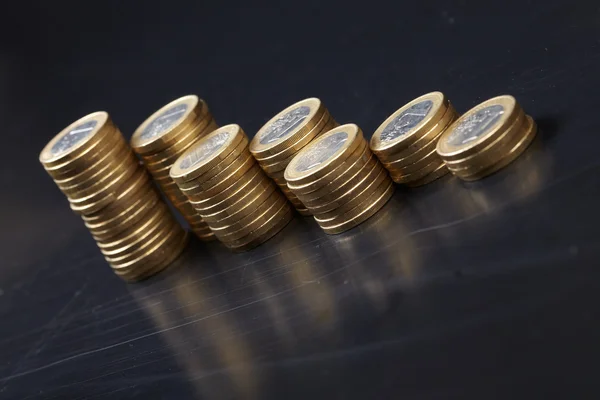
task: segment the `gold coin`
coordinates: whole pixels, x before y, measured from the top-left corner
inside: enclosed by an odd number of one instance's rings
[[[386,190],[378,196],[374,196],[365,203],[370,204],[366,208],[358,207],[355,209],[361,211],[356,214],[347,214],[345,219],[338,221],[331,225],[321,226],[325,233],[330,234],[339,234],[359,225],[377,213],[389,200],[393,195],[395,187],[391,181],[383,183],[386,185]]]
[[[271,182],[267,179],[263,173],[255,171],[250,172],[243,176],[235,182],[235,187],[231,190],[231,186],[222,192],[218,194],[217,202],[214,200],[216,196],[206,200],[198,201],[190,200],[190,202],[199,213],[210,215],[234,205],[255,191],[268,188],[273,186]],[[226,195],[222,195],[225,191]]]
[[[337,199],[317,206],[307,206],[311,211],[318,222],[326,222],[353,208],[362,203],[365,199],[370,197],[374,190],[380,186],[382,182],[390,180],[386,170],[380,164],[376,164],[373,169],[367,177],[356,184],[353,188]]]
[[[121,160],[123,154],[127,154],[130,150],[126,145],[124,141],[123,141],[116,146],[111,146],[106,152],[103,158],[92,164],[89,164],[87,168],[81,167],[66,174],[54,175],[50,174],[55,182],[60,187],[68,187],[95,179],[100,174],[116,162]]]
[[[381,160],[386,168],[401,168],[408,165],[414,164],[430,155],[435,153],[438,158],[436,150],[437,142],[445,130],[458,118],[458,114],[453,109],[450,105],[448,112],[450,115],[447,119],[445,115],[439,123],[439,126],[436,125],[433,129],[439,132],[427,143],[418,141],[412,146],[400,151]],[[429,138],[431,134],[427,133],[425,137]]]
[[[231,183],[220,191],[212,196],[204,197],[191,194],[186,194],[190,202],[196,207],[203,209],[208,209],[216,205],[234,195],[239,190],[248,191],[251,187],[249,185],[267,179],[261,169],[255,164],[239,179],[232,179]]]
[[[102,177],[95,181],[89,186],[80,186],[68,188],[60,188],[68,197],[71,202],[77,204],[81,204],[86,201],[91,197],[96,196],[103,196],[108,193],[114,192],[139,169],[139,165],[135,162],[135,157],[131,153],[118,164],[114,166],[112,171],[108,172]]]
[[[103,140],[106,133],[109,137],[111,132],[114,136],[114,130],[111,131],[111,126],[108,114],[105,112],[95,112],[79,119],[71,124],[54,137],[44,148],[40,154],[39,161],[47,168],[56,167],[74,159],[84,156],[86,152],[90,151]],[[99,135],[100,132],[104,133]]]
[[[177,99],[169,103],[158,110],[143,122],[135,131],[130,141],[131,145],[137,153],[142,155],[155,153],[160,151],[165,148],[169,147],[182,136],[184,136],[190,127],[198,126],[199,121],[205,120],[208,115],[208,108],[206,104],[195,95],[189,95]]]
[[[326,175],[344,162],[348,157],[361,143],[365,142],[362,132],[355,124],[347,124],[338,127],[322,135],[306,146],[298,153],[286,168],[284,176],[288,184],[301,185],[311,182]]]
[[[246,175],[248,172],[256,163],[252,156],[248,153],[248,155],[232,164],[232,168],[229,170],[225,170],[217,175],[219,178],[213,181],[214,186],[208,188],[204,184],[194,187],[186,189],[182,188],[182,191],[187,195],[192,195],[200,199],[208,199],[217,194],[218,194],[231,185],[235,181]]]
[[[423,178],[434,171],[439,167],[444,165],[444,162],[438,158],[436,158],[428,164],[422,168],[416,171],[409,173],[404,173],[401,171],[397,173],[390,173],[390,176],[395,183],[407,183],[412,181],[419,180]]]
[[[424,177],[423,178],[408,182],[405,184],[409,187],[416,187],[424,185],[432,182],[448,174],[450,172],[443,163],[438,168]]]
[[[273,185],[268,185],[265,187],[261,187],[251,192],[246,196],[230,206],[222,209],[212,214],[201,214],[203,217],[210,225],[213,230],[226,227],[233,224],[237,221],[253,213],[256,208],[273,196],[281,196],[281,194],[277,192]]]
[[[498,135],[505,131],[507,126],[511,125],[520,114],[520,108],[513,96],[503,95],[486,101],[471,109],[457,120],[442,136],[438,142],[437,149],[438,153],[445,161],[458,160],[480,151],[496,139]]]
[[[330,113],[325,108],[324,111],[312,128],[300,136],[294,134],[295,130],[286,131],[285,135],[289,134],[293,135],[293,139],[288,142],[286,147],[277,153],[267,154],[253,154],[259,163],[269,165],[276,163],[283,160],[288,159],[296,153],[321,133],[326,126],[330,124],[333,119]],[[256,148],[261,146],[259,136],[255,135],[251,143],[250,148],[251,152]]]
[[[444,115],[426,132],[422,133],[420,138],[416,140],[404,147],[395,147],[391,150],[389,152],[376,154],[381,161],[385,163],[395,162],[405,158],[415,157],[412,155],[433,141],[437,142],[441,136],[440,134],[447,130],[453,123],[458,118],[458,114],[452,105],[449,104]]]
[[[139,201],[133,203],[120,214],[96,223],[84,222],[86,226],[95,238],[102,240],[107,239],[138,223],[141,219],[145,218],[147,212],[153,209],[159,201],[159,197],[154,192],[150,191],[147,196],[141,196]]]
[[[171,244],[169,248],[162,247],[156,250],[151,260],[149,257],[142,259],[142,265],[138,265],[132,268],[128,268],[116,270],[113,271],[123,279],[130,282],[140,281],[141,280],[149,277],[163,270],[180,256],[187,245],[190,237],[184,233],[179,239],[179,241]]]
[[[212,118],[208,125],[202,123],[197,126],[191,127],[186,131],[185,136],[181,137],[178,141],[172,144],[168,147],[162,149],[156,153],[144,155],[143,158],[145,164],[149,168],[153,168],[157,169],[168,166],[172,166],[175,162],[187,149],[195,144],[199,140],[219,127]]]
[[[372,136],[370,143],[371,150],[378,156],[396,152],[395,149],[408,147],[415,142],[419,141],[432,127],[436,125],[449,108],[449,102],[443,93],[439,92],[432,92],[419,97],[413,100],[396,111],[381,124]]]
[[[412,164],[406,165],[399,167],[394,164],[383,164],[390,172],[390,174],[409,174],[414,173],[424,168],[433,162],[442,162],[441,158],[437,154],[435,147],[431,152],[421,159],[416,162]]]
[[[182,154],[172,167],[170,173],[171,178],[179,184],[196,179],[223,161],[244,139],[248,140],[242,129],[237,124],[232,124],[221,127],[204,137]]]
[[[97,141],[93,146],[85,146],[86,153],[81,156],[53,166],[43,165],[47,173],[55,180],[63,180],[77,175],[90,169],[96,169],[101,168],[103,161],[127,145],[121,134],[117,134],[116,128],[113,135],[104,135],[98,134],[97,137],[104,136],[102,140]]]
[[[298,102],[290,106],[279,113],[266,123],[256,134],[250,145],[250,150],[255,157],[262,158],[279,153],[293,143],[310,131],[320,120],[326,109],[318,98],[309,98]]]
[[[136,282],[150,277],[162,271],[179,257],[183,252],[188,243],[189,236],[186,234],[180,238],[179,242],[172,245],[170,249],[166,249],[162,248],[157,250],[162,258],[163,259],[157,259],[152,262],[145,262],[143,266],[139,266],[129,271],[115,271],[115,273],[123,279],[129,282]]]
[[[521,108],[519,114],[511,126],[508,126],[504,132],[499,133],[493,141],[476,153],[469,155],[464,158],[456,160],[448,160],[447,165],[449,169],[459,169],[467,167],[479,167],[488,166],[494,163],[504,156],[510,149],[515,142],[519,140],[524,128],[527,126],[527,117]]]
[[[458,174],[454,173],[455,175],[464,180],[469,181],[477,180],[487,176],[495,172],[508,165],[524,152],[534,139],[537,132],[537,126],[534,120],[529,116],[527,116],[527,120],[528,124],[525,135],[519,140],[507,154],[505,157],[495,164],[483,170],[470,174]]]
[[[160,227],[160,229],[144,241],[136,243],[127,247],[126,251],[116,251],[116,256],[112,256],[101,250],[109,263],[114,266],[124,265],[138,258],[142,255],[150,253],[151,249],[155,249],[157,244],[166,242],[179,234],[183,229],[174,221],[170,221],[170,223]]]
[[[148,248],[136,258],[126,262],[118,263],[113,263],[107,260],[112,266],[114,271],[119,274],[128,273],[133,273],[136,271],[141,271],[144,266],[153,265],[165,262],[167,254],[171,254],[175,251],[180,249],[181,243],[183,241],[187,241],[187,233],[182,229],[177,229],[172,231],[169,235],[164,236],[162,240]]]
[[[167,206],[159,203],[160,205],[146,215],[142,222],[134,225],[117,234],[118,235],[103,240],[95,238],[103,254],[114,256],[118,254],[124,254],[128,253],[129,249],[138,243],[145,242],[147,238],[173,225],[173,219],[169,218]]]
[[[363,157],[364,153],[368,150],[368,143],[363,139],[352,153],[338,166],[330,172],[322,177],[318,178],[306,183],[298,184],[287,182],[288,188],[297,195],[313,192],[314,191],[329,184],[350,169],[356,162],[357,158]]]
[[[66,183],[60,183],[55,180],[55,182],[62,192],[68,196],[75,195],[75,197],[96,192],[98,187],[103,186],[103,182],[128,169],[134,168],[138,168],[137,161],[129,148],[124,147],[122,151],[113,158],[112,162],[107,164],[104,169],[98,171],[90,177],[83,181],[70,181]]]
[[[244,237],[269,220],[272,214],[288,203],[279,192],[273,192],[271,196],[260,204],[257,204],[252,212],[247,215],[232,222],[227,226],[211,228],[213,231],[216,237],[223,241],[229,241],[238,239]]]
[[[247,235],[241,238],[223,242],[227,247],[235,251],[246,251],[263,243],[272,237],[287,225],[293,219],[293,213],[292,209],[288,203],[284,203],[282,207],[274,213],[273,212],[267,221]]]
[[[379,163],[367,146],[365,146],[365,150],[361,156],[355,160],[353,164],[348,166],[338,177],[334,179],[328,184],[314,191],[297,195],[299,199],[308,206],[313,202],[329,198],[336,198],[363,178],[367,172],[374,168],[375,164]]]

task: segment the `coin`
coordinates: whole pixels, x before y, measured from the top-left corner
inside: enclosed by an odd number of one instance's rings
[[[344,217],[334,221],[330,221],[328,225],[320,224],[322,229],[329,234],[338,234],[346,231],[362,223],[374,215],[387,203],[394,193],[394,186],[392,182],[383,182],[382,185],[385,189],[382,193],[378,191],[373,194],[373,196],[365,201],[366,206],[364,208],[359,206],[352,211],[347,213]]]
[[[535,123],[523,110],[512,96],[505,95],[490,99],[473,108],[455,122],[450,129],[443,134],[438,143],[436,150],[445,163],[448,169],[455,175],[464,180],[471,180],[480,179],[507,165],[526,148],[531,132]]]
[[[537,132],[537,126],[535,122],[531,117],[527,116],[527,127],[525,128],[526,132],[524,136],[514,145],[502,159],[495,164],[489,167],[471,174],[455,174],[462,179],[468,181],[477,180],[487,176],[499,170],[515,160],[520,155],[524,152],[534,139]]]
[[[235,149],[242,143],[243,148],[247,148],[247,138],[238,125],[233,124],[222,127],[212,132],[186,151],[173,166],[170,173],[171,178],[179,184],[199,177],[213,168],[226,158]]]
[[[319,99],[315,98],[309,98],[296,103],[287,108],[278,114],[265,124],[257,133],[251,143],[250,147],[250,151],[258,158],[279,153],[282,150],[312,129],[318,122],[325,111],[324,107]]]
[[[426,184],[430,183],[448,174],[449,171],[444,164],[441,164],[432,172],[428,174],[422,178],[411,181],[405,184],[410,187],[415,187],[422,186]]]
[[[127,261],[138,260],[122,276],[128,280],[135,280],[161,270],[182,251],[181,241],[163,241],[160,247],[154,245],[164,237],[174,237],[185,235],[185,231],[176,222],[152,185],[147,174],[127,145],[120,132],[107,113],[97,112],[84,117],[68,126],[50,141],[41,152],[40,161],[59,188],[67,197],[71,208],[81,216],[105,257],[115,272],[119,265]],[[162,259],[150,267],[151,261],[157,257],[146,250],[151,245],[162,254]]]
[[[273,213],[284,207],[289,207],[289,203],[271,180],[266,177],[249,150],[249,144],[246,134],[238,125],[227,125],[216,130],[200,140],[179,157],[171,169],[170,176],[187,198],[189,202],[208,225],[213,234],[227,246],[231,247],[230,242],[251,234],[260,228],[270,231],[262,226],[270,223]],[[249,238],[256,245],[262,236]]]
[[[410,102],[395,112],[383,122],[373,135],[370,142],[370,146],[373,152],[378,156],[399,147],[406,147],[422,138],[442,117],[448,111],[449,103],[444,94],[440,92],[432,92],[419,97]]]
[[[171,167],[188,149],[192,147],[201,139],[217,128],[216,123],[205,102],[194,95],[188,95],[175,100],[164,106],[149,117],[136,130],[131,139],[131,144],[134,150],[140,157],[153,179],[161,188],[169,200],[189,224],[192,229],[200,239],[211,239],[211,235],[206,232],[207,226],[197,219],[197,212],[188,204],[188,199],[177,187],[170,175]]]
[[[364,140],[362,133],[356,125],[352,124],[346,124],[338,127],[321,136],[300,151],[294,158],[286,168],[284,176],[288,184],[301,185],[322,177],[333,170],[345,160]]]

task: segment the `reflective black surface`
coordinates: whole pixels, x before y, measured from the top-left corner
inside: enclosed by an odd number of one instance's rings
[[[2,136],[0,222],[0,399],[140,398],[197,399],[417,398],[421,399],[598,398],[600,287],[598,209],[600,193],[599,127],[600,14],[595,2],[501,2],[497,5],[436,1],[425,4],[356,4],[286,3],[263,9],[249,4],[113,3],[13,5],[1,27],[0,95]],[[432,90],[443,90],[461,113],[488,97],[510,92],[538,122],[541,131],[532,147],[520,159],[492,177],[468,185],[447,177],[420,189],[399,190],[381,212],[358,228],[341,235],[325,236],[311,219],[298,217],[270,242],[246,254],[232,254],[218,244],[194,242],[172,269],[140,284],[127,285],[112,274],[83,225],[36,159],[49,138],[78,117],[105,108],[127,136],[153,111],[177,96],[193,92],[206,99],[220,124],[236,122],[251,134],[282,108],[304,97],[319,96],[339,122],[356,122],[369,135],[389,114],[416,96]]]

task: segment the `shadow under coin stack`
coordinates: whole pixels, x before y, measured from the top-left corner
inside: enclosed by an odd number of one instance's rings
[[[448,171],[443,162],[436,152],[436,146],[439,139],[446,130],[459,116],[442,92],[432,92],[415,99],[398,110],[385,120],[372,136],[370,143],[371,149],[390,173],[391,178],[396,182],[412,187],[424,185],[446,175]]]
[[[307,216],[312,214],[289,189],[284,178],[285,169],[293,157],[303,148],[318,136],[336,127],[337,123],[319,99],[315,98],[309,98],[296,103],[282,111],[265,124],[257,133],[250,144],[250,151],[263,169],[277,184],[300,214]]]
[[[233,251],[245,251],[257,246],[271,238],[291,221],[294,212],[286,199],[258,165],[248,149],[248,137],[238,125],[232,124],[218,129],[199,141],[179,158],[172,167],[170,175],[198,213],[202,216],[217,238]]]
[[[186,245],[188,237],[159,195],[145,170],[139,163],[118,129],[105,112],[95,112],[73,123],[52,139],[41,152],[40,160],[46,170],[69,200],[72,209],[81,216],[97,243],[106,260],[111,264],[115,273],[126,280],[136,281],[157,273],[178,257]]]
[[[169,170],[178,157],[200,139],[218,127],[205,102],[194,95],[188,95],[173,101],[156,112],[140,125],[131,138],[131,145],[136,153],[140,156],[144,164],[164,193],[189,224],[192,231],[202,240],[214,240],[214,236],[208,226],[196,212],[174,182],[169,175]]]
[[[318,138],[302,149],[291,161],[285,171],[285,178],[291,191],[303,202],[313,215],[317,222],[326,233],[333,234],[341,233],[358,225],[376,213],[391,197],[395,188],[387,172],[370,150],[361,130],[355,124],[346,124],[333,129]]]
[[[537,126],[534,120],[527,115],[512,96],[505,95],[490,99],[471,109],[455,122],[449,130],[442,136],[437,145],[437,152],[445,162],[449,170],[456,176],[466,181],[471,181],[480,179],[493,173],[504,167],[517,158],[529,145],[535,137],[537,130]]]

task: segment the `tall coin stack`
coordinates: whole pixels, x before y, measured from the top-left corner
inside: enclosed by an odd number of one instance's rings
[[[343,232],[363,222],[373,215],[389,200],[393,193],[394,186],[386,171],[371,151],[359,127],[353,124],[346,124],[333,129],[318,138],[305,147],[294,157],[286,168],[284,175],[289,188],[313,214],[316,221],[326,233],[334,234]]]
[[[437,145],[437,152],[445,162],[448,169],[456,176],[464,180],[469,181],[480,179],[497,171],[516,159],[529,145],[535,137],[537,129],[535,121],[527,115],[512,96],[505,95],[490,99],[471,109],[454,123],[451,128],[443,134]]]
[[[149,276],[163,269],[181,253],[187,242],[188,236],[171,214],[167,206],[160,198],[144,168],[140,165],[118,129],[105,112],[96,112],[80,119],[66,128],[51,140],[41,152],[39,160],[69,201],[71,208],[82,217],[104,256],[116,274],[127,280],[135,281]]]
[[[309,98],[296,103],[282,111],[265,124],[256,134],[250,144],[250,150],[261,167],[277,184],[300,214],[307,216],[312,214],[302,203],[288,188],[284,176],[285,169],[293,157],[303,148],[318,136],[334,128],[338,125],[329,112],[318,98]]]
[[[272,237],[284,227],[293,218],[293,210],[286,199],[258,165],[248,149],[248,137],[238,125],[232,124],[218,129],[199,141],[182,155],[171,168],[170,175],[195,209],[204,219],[217,238],[233,251],[245,251],[257,246]]]
[[[390,173],[391,178],[397,183],[401,183],[411,187],[420,186],[431,182],[445,175],[448,171],[443,162],[436,152],[436,146],[439,139],[449,126],[457,119],[458,115],[453,107],[441,92],[432,92],[415,99],[395,112],[382,123],[373,135],[370,142],[370,147]]]
[[[174,182],[169,175],[169,171],[174,162],[189,148],[199,140],[218,127],[205,102],[194,95],[188,95],[173,101],[161,108],[140,125],[134,133],[131,139],[131,145],[164,193],[189,224],[193,232],[202,240],[214,240],[214,236],[208,226],[196,212]]]

